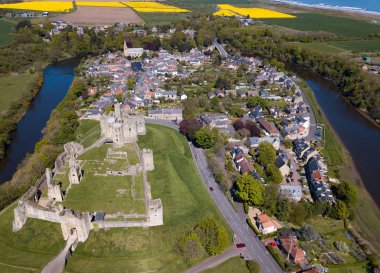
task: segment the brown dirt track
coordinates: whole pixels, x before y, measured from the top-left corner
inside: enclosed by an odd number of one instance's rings
[[[77,6],[77,12],[66,14],[53,19],[58,20],[63,20],[69,22],[74,25],[86,25],[99,26],[112,25],[118,22],[124,23],[141,24],[145,22],[130,8],[98,7]]]

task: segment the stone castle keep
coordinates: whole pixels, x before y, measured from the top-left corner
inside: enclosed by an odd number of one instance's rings
[[[100,123],[101,127],[101,138],[91,146],[85,149],[80,143],[71,142],[64,145],[64,152],[59,155],[55,162],[54,169],[46,169],[45,173],[29,191],[19,200],[18,205],[14,210],[13,232],[18,232],[30,217],[60,224],[63,237],[70,245],[70,249],[74,250],[78,242],[85,242],[91,230],[118,227],[147,227],[163,225],[163,207],[160,199],[152,199],[150,185],[147,179],[146,171],[154,171],[153,151],[149,149],[140,150],[136,142],[139,135],[146,135],[145,121],[141,116],[128,114],[122,111],[119,104],[115,104],[115,111],[101,117]],[[121,147],[127,143],[133,143],[140,162],[128,167],[127,171],[108,171],[101,176],[134,176],[138,173],[142,173],[145,202],[145,214],[136,216],[123,214],[125,221],[118,221],[120,214],[114,215],[105,213],[105,217],[99,219],[96,212],[82,212],[63,207],[61,203],[70,192],[71,186],[80,187],[81,181],[86,175],[82,170],[83,162],[77,157],[93,148],[103,145],[107,142],[112,142],[115,147]],[[62,189],[62,185],[55,181],[55,174],[61,174],[64,166],[70,167],[67,172],[69,185],[66,189]],[[112,151],[110,147],[106,155],[123,156],[122,152]],[[141,216],[145,218],[141,221]]]
[[[132,143],[137,141],[139,135],[146,135],[145,121],[143,116],[129,114],[121,110],[121,107],[119,103],[115,103],[115,111],[107,115],[103,114],[100,120],[101,130],[101,136],[111,140],[116,147],[120,147],[127,143]]]

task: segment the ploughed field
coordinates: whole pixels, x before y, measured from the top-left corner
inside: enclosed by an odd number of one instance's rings
[[[150,228],[117,228],[108,230],[92,231],[85,243],[79,244],[69,261],[66,268],[67,272],[99,272],[178,272],[182,272],[192,265],[186,264],[183,258],[174,249],[179,238],[194,228],[197,223],[207,216],[212,216],[230,232],[200,179],[192,159],[189,147],[185,138],[177,132],[172,129],[156,125],[147,125],[147,136],[139,136],[139,148],[149,148],[153,150],[155,171],[147,173],[151,185],[153,198],[161,198],[164,210],[164,225]],[[0,247],[2,251],[0,258],[0,273],[3,267],[10,270],[5,272],[12,272],[15,268],[11,266],[32,268],[37,272],[60,251],[64,244],[59,225],[36,220],[29,219],[24,227],[16,234],[11,231],[13,216],[13,209],[7,209],[0,217]],[[89,136],[96,127],[95,123],[81,121],[81,138],[86,139],[86,129]],[[105,153],[101,150],[96,150],[91,154],[82,154],[84,158],[95,158]],[[19,268],[15,272],[30,272],[31,270]],[[104,184],[101,189],[107,196],[107,188]],[[68,196],[76,194],[73,187]],[[95,182],[83,180],[83,185]],[[93,206],[97,205],[95,200],[91,200]],[[86,166],[84,166],[84,178],[86,175]],[[90,204],[90,199],[83,203]],[[103,202],[103,196],[98,199]],[[204,258],[209,257],[204,254]],[[112,200],[116,199],[115,195]],[[96,190],[96,186],[92,190]]]

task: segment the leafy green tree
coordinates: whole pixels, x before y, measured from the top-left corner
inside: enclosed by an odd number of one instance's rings
[[[334,186],[334,190],[336,193],[337,198],[345,202],[347,206],[354,205],[358,204],[357,203],[357,190],[354,184],[345,181],[341,181],[335,188]]]
[[[345,220],[350,216],[350,212],[346,205],[343,201],[339,200],[337,200],[336,204],[336,208],[339,219],[344,220]]]
[[[136,78],[135,80],[135,77],[132,77],[128,79],[127,84],[127,89],[130,90],[134,90],[135,86],[134,86]]]
[[[123,98],[123,94],[122,93],[118,93],[116,96],[116,100],[119,102],[122,102]]]
[[[210,217],[204,219],[195,227],[195,231],[199,238],[202,245],[205,249],[210,255],[216,255],[221,253],[228,247],[229,243],[228,235],[223,227],[217,223],[215,219]]]
[[[205,149],[209,149],[210,148],[214,145],[215,141],[215,137],[213,133],[209,129],[205,128],[202,128],[195,133],[195,142],[201,147]]]
[[[265,199],[263,205],[267,214],[272,215],[276,212],[276,208],[278,197],[279,188],[278,185],[273,184],[271,185],[267,185],[265,188]]]
[[[276,151],[272,145],[272,144],[266,141],[262,142],[261,142],[258,147],[259,153],[258,159],[260,163],[266,166],[269,164],[274,164],[276,159]]]
[[[260,267],[259,263],[253,260],[248,260],[246,263],[246,265],[250,273],[260,273]]]
[[[192,261],[197,259],[201,257],[204,252],[202,245],[198,236],[196,232],[192,231],[184,237],[180,239],[178,243],[178,247],[182,255],[188,260]]]
[[[241,201],[250,205],[261,205],[264,203],[265,197],[265,188],[262,183],[258,180],[253,178],[251,175],[245,174],[241,176],[240,176],[236,184],[237,189],[236,194]]]
[[[287,199],[282,199],[278,201],[277,208],[275,215],[279,220],[284,221],[288,221],[290,215],[291,209],[291,205],[289,200]]]
[[[270,181],[276,183],[281,183],[283,179],[282,175],[280,171],[277,167],[276,165],[272,164],[268,164],[266,167],[266,173],[269,180]]]

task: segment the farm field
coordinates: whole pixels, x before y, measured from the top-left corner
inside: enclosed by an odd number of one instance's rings
[[[266,9],[258,8],[246,8],[236,7],[231,5],[225,4],[219,4],[217,5],[220,10],[213,14],[216,16],[248,16],[251,18],[295,18],[295,16],[291,15]]]
[[[380,52],[380,39],[375,39],[373,40],[362,40],[340,41],[319,42],[305,43],[301,43],[297,42],[291,43],[300,47],[322,52],[335,54],[355,52],[357,53],[362,52]]]
[[[229,273],[233,272],[238,273],[249,273],[249,271],[246,266],[245,262],[242,258],[238,257],[234,257],[229,259],[215,268],[209,269],[201,273]]]
[[[0,20],[0,46],[1,46],[5,45],[11,41],[12,37],[12,32],[14,25],[13,23],[4,20]]]
[[[187,18],[187,13],[138,13],[138,16],[145,22],[152,25],[162,25],[181,20],[186,20]]]
[[[78,272],[84,273],[91,272],[155,272],[170,273],[181,272],[192,265],[184,262],[183,258],[174,250],[178,238],[194,227],[204,217],[212,215],[225,226],[231,237],[232,235],[220,215],[202,183],[194,165],[186,139],[177,132],[171,129],[156,125],[147,125],[147,135],[139,137],[139,148],[151,148],[154,153],[155,171],[148,173],[148,179],[151,184],[153,198],[161,198],[164,210],[164,225],[145,229],[137,228],[104,230],[91,232],[87,241],[79,245],[74,254],[70,259],[67,266],[67,272],[73,273]]]
[[[28,219],[23,228],[17,233],[12,232],[13,210],[14,206],[13,206],[3,211],[0,215],[0,246],[1,250],[0,261],[0,272],[14,273],[33,272],[40,272],[43,267],[54,257],[61,251],[65,243],[62,234],[60,224],[46,222],[33,219]],[[29,269],[14,268],[16,267],[25,267]]]
[[[27,92],[27,88],[28,84],[37,79],[38,76],[35,74],[22,74],[20,75],[10,76],[6,76],[0,77],[0,115],[9,108],[11,104],[19,100],[23,93]]]
[[[376,33],[380,32],[380,25],[372,23],[365,21],[345,18],[341,17],[325,15],[316,13],[297,13],[297,18],[293,19],[263,19],[262,21],[266,23],[280,26],[293,29],[305,31],[322,31],[334,33],[338,35],[347,36],[366,36],[372,33]]]
[[[144,22],[132,9],[125,7],[126,8],[104,7],[98,7],[78,6],[75,12],[59,16],[57,19],[68,21],[75,25],[79,25],[83,24],[99,26],[107,25],[111,25],[117,22],[121,22],[129,24],[141,24]]]
[[[39,11],[58,12],[68,12],[73,9],[73,4],[70,2],[60,2],[56,1],[56,2],[35,1],[33,2],[25,2],[10,4],[2,4],[0,5],[0,9],[7,9],[28,10]]]

